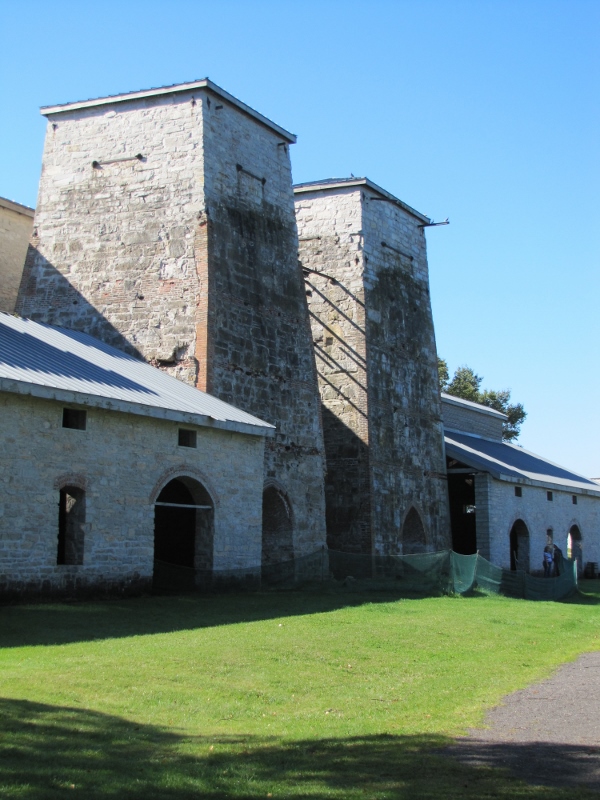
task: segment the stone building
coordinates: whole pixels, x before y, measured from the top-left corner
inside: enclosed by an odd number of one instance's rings
[[[580,573],[586,562],[600,562],[600,487],[597,483],[516,446],[502,441],[502,424],[506,417],[493,409],[442,393],[442,408],[444,421],[453,548],[456,552],[468,554],[477,552],[493,563],[503,567],[536,572],[541,570],[543,549],[548,540],[558,544],[564,554],[577,559]]]
[[[207,80],[41,109],[48,122],[35,224],[16,311],[32,319],[88,333],[276,426],[265,448],[263,492],[264,564],[312,552],[325,543],[324,458],[317,380],[302,276],[297,263],[297,241],[289,150],[296,137]]]
[[[449,519],[435,339],[432,319],[424,229],[430,220],[366,178],[328,180],[294,186],[301,264],[304,272],[322,405],[325,447],[327,460],[326,491],[328,543],[333,549],[366,553],[396,554],[448,548]]]
[[[273,427],[85,334],[52,327],[0,313],[0,474],[3,478],[0,499],[0,595],[107,590],[139,590],[151,585],[155,560],[186,567],[189,580],[210,578],[212,570],[234,570],[256,576],[261,564],[264,441],[275,434]]]
[[[34,210],[28,207],[0,197],[0,310],[11,313],[14,311],[28,246],[32,231],[33,225]]]

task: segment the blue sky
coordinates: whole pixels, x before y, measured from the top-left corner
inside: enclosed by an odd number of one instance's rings
[[[371,0],[367,3],[353,0],[271,0],[71,2],[30,0],[20,8],[11,0],[0,0],[0,195],[35,206],[45,128],[40,106],[208,77],[298,136],[291,155],[296,182],[335,176],[365,175],[424,213],[452,223],[427,232],[434,318],[439,352],[453,369],[466,363],[484,377],[484,388],[508,388],[529,413],[519,442],[525,447],[591,477],[600,476],[599,352],[600,103],[600,4],[595,0]]]

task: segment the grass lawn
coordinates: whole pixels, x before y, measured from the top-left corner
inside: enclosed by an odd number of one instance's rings
[[[0,609],[0,792],[1,798],[81,798],[288,798],[393,799],[400,798],[537,798],[541,800],[593,797],[591,793],[526,785],[497,770],[462,766],[436,751],[456,735],[482,723],[484,712],[510,692],[550,674],[558,665],[600,646],[600,580],[584,585],[586,594],[564,603],[538,603],[486,596],[401,600],[381,594],[288,593],[140,598],[135,600],[4,607]]]

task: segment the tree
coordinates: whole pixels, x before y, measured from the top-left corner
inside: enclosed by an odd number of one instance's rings
[[[510,390],[483,390],[479,389],[484,378],[476,374],[469,366],[460,366],[450,381],[447,361],[438,357],[438,371],[440,390],[449,394],[455,396],[490,407],[507,415],[508,419],[503,425],[503,441],[513,441],[518,438],[521,426],[527,415],[521,403],[511,404],[510,400],[511,394]]]

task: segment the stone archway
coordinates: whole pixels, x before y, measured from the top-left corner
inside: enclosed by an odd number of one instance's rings
[[[291,508],[287,497],[282,490],[275,486],[271,485],[266,487],[263,493],[262,520],[262,563],[263,567],[287,561],[291,561],[294,557],[293,532],[293,522]]]
[[[426,532],[420,515],[413,505],[409,511],[404,521],[401,537],[402,541],[402,554],[405,555],[427,552]]]
[[[583,573],[583,557],[582,536],[579,528],[576,524],[572,524],[569,530],[567,540],[567,558],[577,561],[577,574],[580,575]]]
[[[510,543],[510,560],[511,570],[522,570],[528,573],[530,570],[530,538],[529,531],[525,522],[521,519],[517,519],[512,526],[509,539]]]
[[[213,560],[214,518],[214,504],[210,495],[204,486],[197,480],[188,476],[173,477],[162,489],[155,502],[154,549],[154,560],[171,565],[199,570],[212,570]]]

